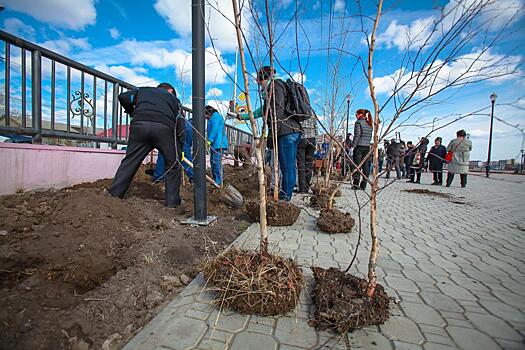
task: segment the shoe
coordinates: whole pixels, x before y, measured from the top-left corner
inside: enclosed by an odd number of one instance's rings
[[[436,182],[432,182],[434,183],[431,183],[431,185],[440,185]]]
[[[353,190],[362,190],[362,188],[358,186],[354,185],[352,187]]]
[[[446,187],[450,187],[451,185],[450,184],[446,184]]]
[[[462,188],[465,188],[467,186],[465,185],[461,185]]]
[[[399,177],[396,177],[396,180],[401,180],[403,178]]]
[[[411,183],[414,183],[414,180],[409,180],[405,182]]]
[[[420,180],[416,181],[413,183],[419,184],[422,182],[418,181]]]

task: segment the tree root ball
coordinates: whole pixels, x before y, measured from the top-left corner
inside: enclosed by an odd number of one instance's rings
[[[383,324],[389,317],[389,298],[381,284],[377,284],[374,294],[371,299],[366,294],[368,286],[368,282],[364,279],[348,274],[335,268],[325,269],[313,266],[312,270],[314,274],[315,283],[313,291],[313,299],[315,304],[314,325],[318,330],[330,330],[340,334],[356,329],[362,328],[367,326]]]
[[[326,208],[328,207],[329,197],[327,194],[320,194],[318,195],[314,195],[310,197],[310,206],[314,208],[318,208],[321,209]]]
[[[263,256],[259,252],[239,250],[234,248],[206,263],[203,269],[203,273],[217,295],[216,300],[217,305],[231,309],[242,313],[255,314],[263,316],[269,316],[285,314],[295,308],[304,282],[302,271],[293,260],[279,256],[271,255]]]
[[[331,209],[323,209],[320,213],[317,223],[318,227],[324,232],[329,233],[346,233],[350,232],[354,225],[355,221],[349,213],[343,213],[337,209],[333,208]]]
[[[266,211],[267,222],[269,226],[291,226],[296,221],[300,214],[300,208],[289,202],[281,201],[276,202],[268,198],[267,203]],[[259,201],[247,201],[246,206],[248,214],[253,221],[259,222],[259,215],[260,205]]]
[[[329,196],[332,192],[336,190],[337,186],[336,184],[332,185],[327,189],[324,185],[320,184],[315,184],[310,187],[314,195],[316,195],[325,194]],[[340,197],[341,195],[341,191],[342,190],[338,189],[335,195],[335,197]]]

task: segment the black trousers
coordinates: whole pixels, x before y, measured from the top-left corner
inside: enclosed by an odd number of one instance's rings
[[[447,187],[450,186],[453,181],[454,177],[455,174],[449,172],[447,175],[446,183]],[[466,187],[467,183],[467,174],[460,174],[460,179],[461,187]]]
[[[397,179],[399,179],[401,178],[400,169],[400,161],[399,156],[394,157],[390,156],[388,156],[387,165],[386,179],[390,178],[390,172],[394,166],[396,173]]]
[[[441,185],[443,182],[443,172],[441,171],[434,171],[433,174],[433,182]]]
[[[298,145],[297,153],[297,157],[298,181],[299,192],[308,192],[310,186],[313,173],[314,160],[315,146],[315,138],[309,138],[307,139],[301,139]]]
[[[166,206],[171,207],[176,206],[181,204],[180,192],[181,176],[181,167],[179,162],[182,152],[182,144],[176,142],[174,130],[165,124],[161,123],[146,121],[137,121],[132,123],[130,130],[130,135],[128,141],[126,155],[122,161],[116,173],[109,191],[112,196],[123,198],[127,191],[131,183],[136,172],[149,152],[156,147],[164,157],[166,172],[164,176],[165,182],[165,202]]]
[[[361,174],[357,170],[353,175],[353,182],[354,186],[359,186],[363,189],[365,189],[367,184],[366,179],[369,177],[370,169],[371,156],[369,156],[363,164],[361,168],[362,171],[365,176],[361,179]],[[362,161],[368,154],[370,150],[370,146],[356,146],[353,151],[353,160],[356,165],[359,165]]]

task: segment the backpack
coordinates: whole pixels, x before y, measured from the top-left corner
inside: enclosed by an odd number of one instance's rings
[[[288,79],[284,84],[286,89],[285,106],[285,112],[286,116],[293,117],[296,121],[301,122],[311,118],[315,113],[311,107],[309,97],[307,91],[303,85],[290,79]]]

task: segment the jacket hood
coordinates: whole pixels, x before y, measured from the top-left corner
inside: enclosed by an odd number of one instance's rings
[[[421,143],[421,145],[425,145],[425,146],[429,144],[429,142],[428,138],[424,137],[421,139],[420,145]]]

